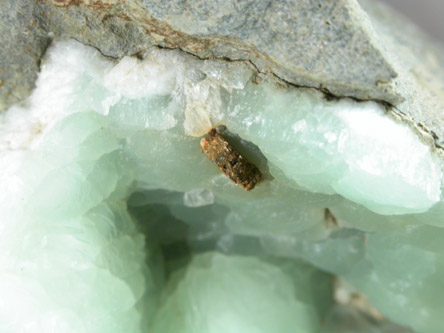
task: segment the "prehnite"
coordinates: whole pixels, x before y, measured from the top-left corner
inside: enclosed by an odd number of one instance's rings
[[[434,151],[406,125],[390,118],[380,104],[346,99],[329,100],[316,90],[278,85],[271,78],[258,76],[242,62],[203,61],[175,51],[153,49],[140,60],[128,57],[115,64],[92,49],[73,41],[59,42],[48,51],[34,92],[26,104],[12,107],[3,115],[0,127],[0,207],[0,332],[316,332],[338,326],[329,315],[333,309],[332,276],[341,277],[357,288],[387,319],[421,332],[435,332],[444,326],[442,284],[444,280],[444,205],[441,198],[442,166]],[[214,127],[223,125],[243,155],[260,168],[265,178],[249,193],[233,183],[201,152],[200,138]]]

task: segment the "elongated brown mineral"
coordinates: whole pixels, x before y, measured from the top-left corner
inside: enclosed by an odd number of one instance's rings
[[[240,184],[248,191],[254,188],[257,183],[261,180],[262,175],[259,169],[253,164],[248,161],[242,156],[213,128],[208,134],[208,138],[203,138],[200,143],[202,148],[202,152],[210,158],[228,178],[236,184]]]

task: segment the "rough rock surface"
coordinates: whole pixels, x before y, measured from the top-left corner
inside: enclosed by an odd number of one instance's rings
[[[35,2],[23,0],[15,1],[11,0],[9,1],[2,1],[0,5],[0,41],[1,45],[0,50],[0,110],[4,110],[10,105],[27,97],[33,88],[38,74],[40,60],[44,53],[51,39],[48,33],[42,29],[39,16],[35,10],[37,6]]]
[[[3,45],[0,74],[0,106],[3,110],[10,104],[24,99],[33,86],[40,58],[50,39],[73,38],[97,48],[105,55],[116,58],[143,53],[149,47],[177,48],[202,58],[214,58],[249,61],[261,72],[272,72],[279,78],[294,85],[316,87],[339,97],[345,96],[382,101],[394,106],[394,112],[432,137],[437,145],[443,145],[444,131],[442,111],[443,107],[443,68],[436,60],[442,49],[435,46],[416,28],[386,8],[362,1],[350,0],[329,1],[321,0],[299,1],[291,0],[265,1],[195,1],[191,2],[151,0],[9,0],[3,4],[0,39]]]
[[[394,82],[397,91],[404,98],[404,102],[397,104],[394,110],[408,116],[418,127],[430,133],[439,148],[444,148],[444,66],[440,59],[444,51],[444,47],[414,26],[410,24],[400,15],[386,6],[365,0],[360,0],[361,4],[370,17],[376,32],[387,50],[394,68],[398,75]]]

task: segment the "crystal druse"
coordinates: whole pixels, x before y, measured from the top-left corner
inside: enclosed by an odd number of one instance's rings
[[[441,48],[426,42],[427,38],[382,7],[366,1],[257,1],[195,2],[136,0],[119,1],[19,0],[9,2],[0,14],[1,48],[0,100],[0,122],[0,332],[215,332],[310,332],[441,332],[444,325],[444,261],[443,128],[442,67],[436,57]],[[200,142],[213,127],[238,152],[259,169],[263,179],[249,192],[234,184],[202,152]]]
[[[52,45],[44,60],[37,86],[26,105],[11,107],[3,116],[1,128],[1,205],[2,217],[0,233],[0,327],[2,332],[299,332],[335,331],[337,323],[329,313],[339,310],[333,304],[333,276],[341,277],[360,291],[389,320],[422,331],[437,331],[443,323],[444,298],[437,294],[444,280],[443,205],[441,198],[442,167],[436,153],[407,126],[387,116],[383,107],[375,102],[358,102],[350,99],[330,100],[314,89],[278,86],[270,77],[258,77],[242,62],[202,61],[176,51],[154,49],[146,53],[143,60],[127,57],[118,62],[107,60],[95,50],[72,40]],[[267,175],[250,193],[229,181],[201,152],[199,138],[217,125],[224,125],[239,149]],[[337,316],[348,312],[346,306]]]

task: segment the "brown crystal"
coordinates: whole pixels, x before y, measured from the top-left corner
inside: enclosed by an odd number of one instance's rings
[[[213,128],[208,134],[208,138],[203,138],[200,143],[202,148],[202,152],[210,158],[228,178],[236,184],[239,184],[243,186],[245,190],[250,190],[254,188],[257,183],[261,180],[262,175],[259,169],[253,164],[248,161],[238,152]]]

